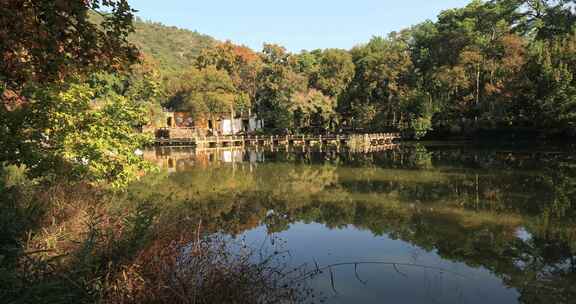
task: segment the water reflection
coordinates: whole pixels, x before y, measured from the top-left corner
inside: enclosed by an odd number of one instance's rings
[[[185,171],[196,166],[206,167],[211,164],[218,163],[234,163],[247,162],[251,163],[264,162],[264,152],[256,149],[248,150],[241,147],[220,148],[205,150],[199,150],[189,147],[160,147],[153,150],[148,150],[144,152],[144,158],[162,168],[166,169],[171,172]]]
[[[576,298],[576,160],[572,151],[510,147],[475,147],[468,145],[409,145],[385,151],[359,154],[346,151],[314,151],[310,150],[280,151],[234,149],[204,152],[182,149],[148,151],[145,156],[167,169],[133,186],[129,194],[132,199],[162,198],[163,221],[168,224],[184,218],[201,221],[211,230],[244,237],[257,243],[267,235],[274,234],[286,240],[295,264],[324,265],[343,264],[324,273],[312,283],[334,303],[380,303],[384,301],[399,303],[571,303]],[[172,228],[180,231],[187,228],[180,224]],[[394,262],[404,266],[393,266],[380,263]]]

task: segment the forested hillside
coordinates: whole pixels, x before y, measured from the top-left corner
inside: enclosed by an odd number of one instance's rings
[[[198,56],[202,49],[215,45],[216,40],[209,36],[201,34],[197,32],[172,26],[167,26],[157,22],[145,21],[137,17],[134,22],[134,26],[135,32],[129,36],[129,41],[138,47],[143,53],[152,57],[158,62],[160,69],[169,72],[177,72],[188,66],[192,65],[194,58]]]

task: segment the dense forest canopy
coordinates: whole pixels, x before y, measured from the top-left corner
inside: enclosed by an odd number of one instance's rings
[[[535,0],[525,1],[505,0],[474,1],[462,8],[443,11],[435,21],[427,21],[382,37],[376,37],[349,50],[328,49],[289,53],[282,46],[266,44],[260,53],[229,42],[203,45],[202,51],[189,51],[191,63],[183,67],[182,75],[193,73],[211,73],[209,65],[226,72],[232,79],[237,97],[264,119],[269,130],[276,132],[296,132],[353,130],[376,131],[399,129],[417,138],[431,131],[442,135],[475,134],[479,131],[515,132],[524,130],[539,131],[548,135],[574,135],[576,131],[575,68],[575,27],[576,17],[574,1],[553,1]],[[204,108],[181,102],[181,95],[195,95],[191,92],[184,93],[188,77],[173,74],[164,80],[167,84],[159,103],[184,111]],[[195,116],[212,115],[207,111],[196,110]],[[156,43],[154,38],[142,43]]]

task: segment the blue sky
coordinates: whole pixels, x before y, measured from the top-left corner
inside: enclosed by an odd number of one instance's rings
[[[220,40],[227,40],[246,45],[256,50],[260,50],[264,42],[281,44],[291,51],[297,52],[303,49],[330,48],[350,48],[357,44],[367,42],[373,35],[385,35],[390,32],[401,29],[428,19],[434,20],[438,13],[445,9],[464,6],[471,0],[303,0],[288,0],[284,1],[262,0],[132,0],[131,5],[139,11],[137,15],[147,20],[158,21],[165,24],[193,30],[210,35]]]

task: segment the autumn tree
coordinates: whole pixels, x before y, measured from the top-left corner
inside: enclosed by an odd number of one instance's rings
[[[204,49],[196,60],[195,64],[197,68],[202,69],[211,66],[213,66],[228,73],[237,91],[245,94],[252,104],[256,98],[257,82],[257,78],[262,68],[262,61],[259,55],[247,47],[235,45],[228,41],[227,42],[218,44],[213,47]]]
[[[511,91],[520,89],[526,83],[520,72],[526,60],[525,56],[526,40],[514,31],[512,24],[519,18],[515,7],[497,1],[486,3],[479,1],[473,1],[467,6],[460,9],[453,9],[442,12],[436,23],[427,22],[412,28],[410,44],[413,61],[420,86],[430,97],[433,103],[437,107],[434,117],[434,124],[444,131],[451,130],[458,132],[475,130],[481,125],[492,128],[505,123],[512,123],[511,111],[515,106],[517,100]]]
[[[53,83],[64,80],[68,77],[102,70],[115,71],[137,60],[137,49],[127,42],[128,35],[132,30],[133,11],[126,0],[63,1],[37,0],[30,1],[22,0],[2,0],[0,7],[0,57],[0,78],[6,94],[18,94],[28,83]],[[93,23],[90,19],[90,12],[106,11],[100,24]]]

